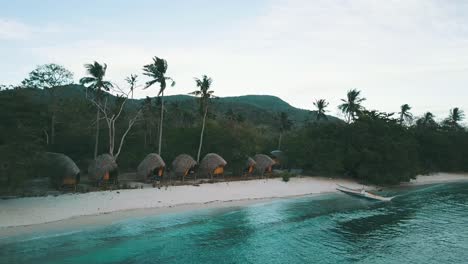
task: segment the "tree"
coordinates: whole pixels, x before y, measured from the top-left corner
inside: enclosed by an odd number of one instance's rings
[[[196,96],[200,96],[200,110],[201,110],[203,114],[202,127],[201,131],[200,136],[199,146],[197,154],[197,160],[198,164],[200,162],[200,158],[201,150],[203,143],[203,139],[206,121],[208,110],[209,99],[215,96],[213,96],[214,91],[210,90],[209,90],[212,84],[212,79],[208,77],[206,76],[208,75],[203,75],[201,79],[195,78],[196,86],[200,89],[189,94],[191,94]]]
[[[133,117],[128,120],[128,124],[126,129],[122,135],[117,149],[115,142],[116,138],[116,122],[121,116],[125,105],[132,90],[126,93],[120,89],[121,94],[117,96],[113,110],[109,105],[107,97],[102,104],[92,99],[91,100],[103,115],[106,122],[108,129],[109,149],[109,153],[116,161],[120,154],[125,141],[127,135],[141,115],[142,109],[139,109]]]
[[[51,145],[55,145],[55,129],[58,104],[56,99],[55,90],[56,87],[71,84],[73,83],[73,73],[68,70],[60,65],[51,63],[38,66],[34,70],[30,72],[28,77],[22,81],[22,86],[29,88],[34,88],[46,90],[49,97],[51,103],[48,106],[51,118],[50,121],[50,141]]]
[[[317,100],[313,103],[316,108],[317,108],[317,112],[316,119],[318,121],[321,119],[327,119],[326,112],[327,111],[326,108],[329,104],[325,99],[320,99],[318,100]]]
[[[285,112],[281,112],[279,115],[279,131],[280,133],[278,141],[278,150],[281,150],[282,138],[284,133],[292,128],[292,122],[289,118],[287,113]]]
[[[166,88],[166,81],[171,81],[172,88],[175,84],[175,81],[170,77],[165,76],[168,66],[167,61],[161,58],[154,56],[152,64],[145,65],[143,68],[144,73],[143,74],[152,78],[146,84],[144,90],[157,83],[161,85],[157,96],[161,98],[161,111],[160,116],[159,137],[158,154],[161,155],[162,135],[163,128],[164,108],[164,92]]]
[[[400,109],[399,116],[400,114],[399,121],[400,125],[403,125],[405,121],[406,122],[409,124],[411,123],[413,119],[413,115],[409,112],[411,109],[411,107],[407,104],[403,104]]]
[[[345,114],[346,120],[349,123],[356,120],[357,115],[364,109],[361,103],[366,100],[365,98],[361,97],[360,96],[361,91],[354,89],[348,91],[347,95],[347,99],[340,99],[343,103],[337,107]]]
[[[51,63],[38,66],[33,71],[29,73],[29,77],[22,81],[22,86],[32,88],[44,89],[45,90],[60,86],[71,84],[73,83],[73,73],[68,70],[60,65]]]
[[[462,110],[457,107],[450,109],[450,110],[448,118],[447,117],[444,121],[444,124],[451,128],[457,129],[455,128],[461,128],[461,125],[458,123],[460,122],[464,119],[465,115],[463,110]]]
[[[433,114],[430,112],[426,112],[423,116],[416,121],[416,125],[420,127],[433,128],[437,127],[437,123],[434,118],[435,118],[434,114]]]
[[[97,106],[101,104],[103,92],[103,90],[108,91],[114,86],[111,82],[104,80],[105,74],[106,74],[107,66],[104,62],[102,65],[95,61],[93,64],[85,64],[84,67],[86,68],[87,72],[90,76],[81,78],[80,83],[94,92],[95,101]],[[96,158],[98,154],[99,134],[100,109],[97,107],[96,118],[95,146],[94,151],[94,158]],[[86,91],[86,97],[88,94]]]
[[[124,80],[126,80],[126,81],[130,86],[131,95],[131,99],[133,99],[134,90],[136,87],[137,79],[138,75],[134,74],[132,74]]]

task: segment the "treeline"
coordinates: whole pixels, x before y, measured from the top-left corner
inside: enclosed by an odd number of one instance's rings
[[[290,155],[291,166],[296,166],[310,170],[313,174],[328,175],[347,175],[366,182],[385,184],[394,184],[409,180],[419,174],[426,174],[439,171],[450,172],[468,171],[468,134],[464,129],[443,124],[438,124],[432,119],[429,126],[420,119],[412,126],[404,126],[396,119],[389,118],[388,114],[376,112],[363,111],[355,121],[349,124],[330,124],[310,125],[296,131],[289,136],[284,149]]]
[[[412,117],[410,105],[402,105],[400,112],[394,114],[366,110],[362,104],[366,100],[358,90],[350,90],[339,108],[345,116],[346,122],[331,122],[326,114],[328,103],[323,99],[314,102],[317,111],[302,123],[292,122],[287,113],[271,111],[265,120],[275,120],[263,123],[261,118],[249,118],[248,114],[241,115],[234,110],[220,111],[212,101],[211,79],[206,76],[196,80],[194,94],[202,97],[197,101],[166,102],[163,108],[164,99],[161,89],[166,88],[166,79],[171,85],[173,80],[160,73],[167,70],[167,63],[155,57],[154,63],[145,66],[146,72],[153,77],[145,86],[160,84],[159,97],[131,101],[136,79],[133,75],[128,78],[130,93],[122,93],[116,97],[110,94],[112,83],[104,80],[106,65],[88,64],[90,76],[82,78],[83,84],[90,83],[93,89],[70,85],[72,75],[61,67],[51,66],[36,69],[21,85],[0,92],[0,183],[2,187],[13,188],[21,185],[25,180],[40,177],[35,169],[35,156],[46,151],[64,153],[73,159],[84,172],[96,154],[109,153],[109,146],[113,142],[110,137],[115,137],[116,146],[111,151],[116,158],[121,171],[133,171],[147,154],[162,149],[161,155],[168,165],[179,154],[186,153],[194,157],[212,152],[220,154],[228,163],[227,172],[238,176],[244,168],[245,159],[258,153],[266,153],[279,148],[286,154],[288,161],[285,168],[299,168],[312,175],[349,176],[369,183],[392,184],[409,180],[419,173],[468,171],[468,132],[460,125],[465,115],[461,109],[454,108],[443,122],[437,123],[430,112],[419,118]],[[83,89],[68,96],[57,96],[58,89]],[[43,80],[57,70],[62,79]],[[106,124],[119,112],[112,131]],[[116,156],[118,144],[123,136],[124,143]],[[160,138],[161,124],[165,130]],[[161,109],[165,110],[162,121]],[[199,136],[205,124],[204,132]],[[92,97],[84,94],[90,92]]]

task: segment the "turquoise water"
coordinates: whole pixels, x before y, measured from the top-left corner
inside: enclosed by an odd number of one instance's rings
[[[390,191],[388,195],[400,195],[391,203],[378,203],[356,199],[342,194],[336,194],[274,201],[242,207],[215,209],[140,218],[116,222],[111,225],[80,230],[70,230],[65,233],[32,234],[27,236],[0,239],[0,263],[468,263],[468,183],[454,183]]]

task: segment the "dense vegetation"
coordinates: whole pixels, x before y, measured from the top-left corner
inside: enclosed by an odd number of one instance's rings
[[[163,125],[164,131],[160,144],[161,108],[162,96],[137,100],[122,92],[117,96],[112,95],[112,83],[105,81],[105,65],[88,64],[90,76],[82,84],[92,83],[93,87],[70,83],[71,74],[58,67],[65,80],[50,86],[44,85],[44,73],[40,71],[30,75],[21,85],[0,91],[0,183],[11,188],[19,186],[24,180],[44,176],[38,175],[35,162],[38,153],[47,151],[64,153],[73,159],[84,172],[93,157],[94,149],[97,145],[97,153],[109,153],[109,136],[113,136],[117,146],[110,153],[116,157],[121,171],[134,171],[146,154],[162,149],[161,155],[168,164],[179,154],[186,153],[196,158],[201,147],[201,156],[211,152],[218,153],[228,161],[228,170],[233,174],[240,174],[247,156],[252,156],[257,153],[267,153],[280,147],[288,156],[288,168],[300,168],[311,174],[354,177],[365,182],[392,184],[411,179],[418,174],[440,171],[468,171],[468,132],[459,124],[464,116],[460,109],[453,107],[448,118],[440,123],[435,122],[433,114],[427,113],[420,118],[412,118],[410,105],[403,105],[399,113],[394,115],[377,111],[367,111],[362,104],[365,100],[357,89],[349,91],[347,97],[339,107],[345,115],[346,122],[325,114],[328,103],[323,99],[313,102],[318,111],[296,109],[278,98],[270,96],[246,96],[222,98],[203,97],[203,79],[198,81],[202,100],[209,100],[209,104],[189,95],[165,96]],[[166,63],[154,59],[155,66],[144,66],[151,72],[154,83],[147,83],[146,88],[156,83],[161,94],[162,80],[172,80],[159,73],[167,68],[155,68],[157,63]],[[132,96],[135,88],[136,74],[128,78]],[[121,138],[128,129],[120,154],[115,156]],[[109,120],[114,122],[113,134],[107,133]],[[112,119],[121,109],[119,118]],[[99,113],[99,106],[106,108]],[[200,136],[204,138],[202,149]],[[204,132],[199,134],[206,122]],[[99,144],[95,143],[98,135]]]

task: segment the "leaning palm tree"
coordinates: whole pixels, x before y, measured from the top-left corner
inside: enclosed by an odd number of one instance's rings
[[[340,99],[343,103],[337,107],[345,114],[346,119],[348,123],[355,120],[358,114],[364,109],[361,103],[366,100],[365,98],[361,97],[360,96],[361,91],[354,89],[348,91],[347,95],[347,99]]]
[[[101,99],[103,90],[108,91],[113,87],[112,83],[104,80],[106,72],[107,66],[104,62],[102,65],[95,61],[93,64],[85,64],[84,66],[89,76],[80,79],[80,83],[88,89],[94,90],[96,103],[99,104]],[[96,121],[95,143],[94,154],[94,158],[96,158],[98,154],[99,134],[100,111],[97,106]]]
[[[462,110],[457,107],[451,109],[449,115],[449,116],[444,122],[448,125],[453,128],[459,128],[460,126],[459,122],[460,122],[464,119],[465,115],[463,110]]]
[[[411,107],[407,104],[403,104],[401,107],[399,114],[400,115],[399,122],[401,126],[405,121],[408,123],[410,123],[413,119],[413,115],[409,112],[411,109]]]
[[[202,130],[201,128],[200,141],[197,156],[197,163],[201,162],[200,161],[201,148],[202,148],[204,132],[205,128],[206,119],[208,111],[208,107],[209,99],[215,96],[213,95],[214,91],[210,90],[209,90],[211,86],[213,80],[205,75],[203,75],[201,79],[195,78],[196,86],[200,89],[189,94],[191,94],[196,96],[200,96],[200,110],[203,111]]]
[[[163,128],[164,108],[164,92],[166,88],[166,81],[171,81],[172,88],[175,84],[175,81],[170,77],[165,76],[168,66],[167,61],[161,58],[155,56],[153,59],[153,63],[143,66],[144,75],[148,76],[152,79],[146,82],[144,90],[157,83],[161,85],[157,96],[161,96],[161,109],[160,118],[159,135],[159,139],[158,154],[161,155],[162,135]]]
[[[317,108],[317,112],[316,119],[318,121],[321,119],[327,119],[326,112],[327,111],[326,108],[329,104],[325,99],[320,99],[318,100],[317,100],[312,104]]]
[[[137,80],[138,75],[134,74],[132,74],[124,80],[130,85],[131,95],[131,99],[133,99],[134,90],[136,86]]]

